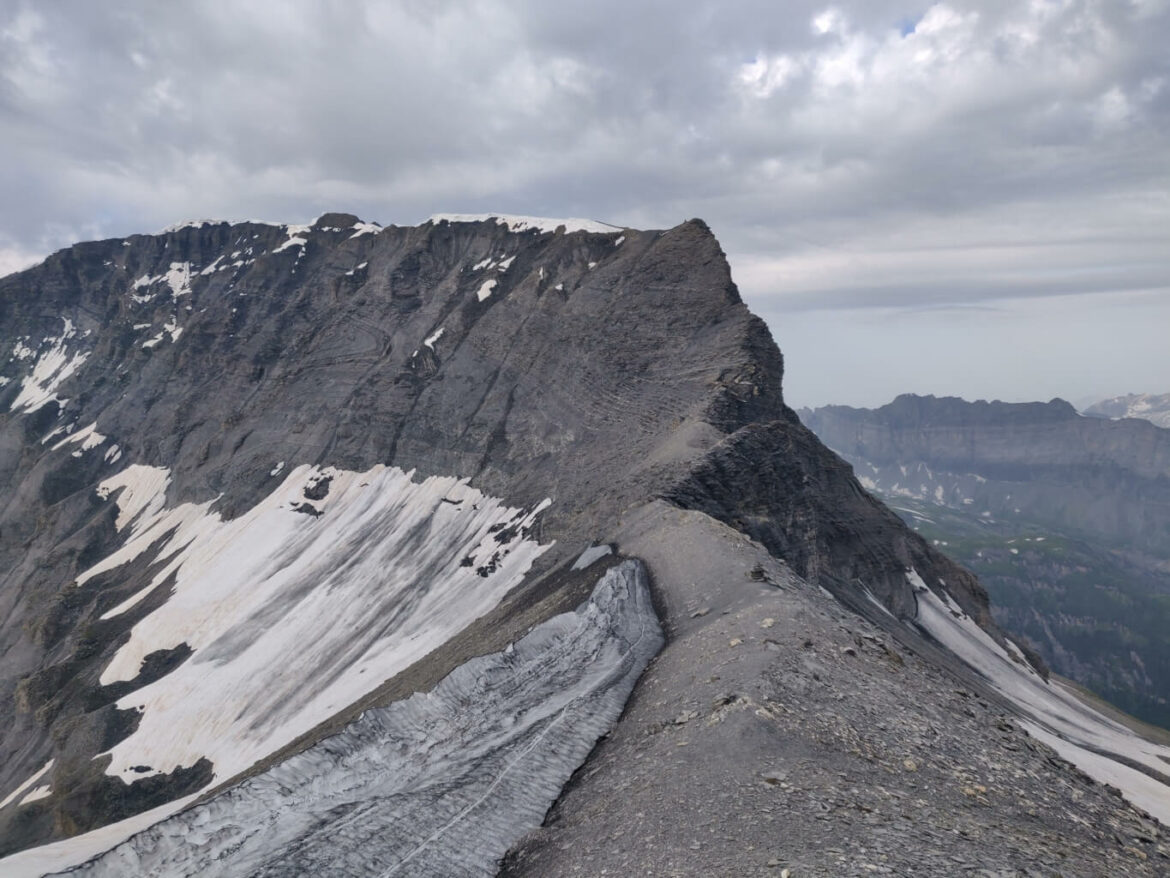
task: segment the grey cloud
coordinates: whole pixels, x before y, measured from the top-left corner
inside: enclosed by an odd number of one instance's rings
[[[816,283],[790,286],[787,308],[841,308],[852,302],[921,306],[1079,290],[1093,270],[1130,288],[1170,275],[1170,259],[1153,229],[1170,227],[1170,9],[1164,0],[1055,0],[1039,4],[966,0],[909,7],[894,2],[663,2],[372,2],[230,3],[220,0],[174,4],[121,0],[98,4],[56,4],[11,0],[0,9],[0,187],[0,268],[82,238],[151,230],[188,217],[306,219],[333,208],[385,222],[416,222],[438,209],[576,215],[657,228],[702,215],[719,234],[750,301],[772,301],[797,265],[826,253]],[[993,237],[1027,245],[1039,234],[1070,242],[1093,237],[1092,261],[1070,248],[1035,252],[1051,275],[1040,284],[962,259]],[[933,228],[954,246],[902,264],[898,253]],[[857,285],[855,252],[883,252],[863,286]]]

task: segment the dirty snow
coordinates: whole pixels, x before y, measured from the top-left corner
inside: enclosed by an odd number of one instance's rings
[[[522,535],[549,501],[528,512],[508,507],[455,478],[433,477],[416,482],[410,473],[379,465],[364,473],[298,465],[275,490],[242,516],[225,522],[212,508],[216,499],[168,507],[164,499],[170,476],[165,469],[134,465],[101,483],[98,496],[117,499],[119,529],[128,532],[125,545],[78,577],[78,585],[154,551],[156,560],[149,583],[102,618],[120,615],[166,582],[173,591],[166,603],[139,621],[99,678],[102,685],[135,679],[146,654],[187,644],[194,654],[168,675],[121,698],[117,705],[143,713],[137,731],[113,747],[107,773],[131,781],[210,758],[219,782],[254,764],[364,695],[450,638],[496,605],[546,548]],[[331,479],[325,498],[307,502],[305,490],[325,478]],[[520,532],[510,543],[496,541],[502,523]]]

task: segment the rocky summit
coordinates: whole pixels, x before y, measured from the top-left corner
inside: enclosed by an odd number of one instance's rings
[[[98,875],[1163,875],[1170,866],[1170,746],[1092,708],[995,624],[983,586],[871,496],[782,400],[782,357],[763,322],[742,303],[719,243],[701,220],[658,232],[526,217],[437,216],[417,227],[384,227],[330,213],[305,226],[195,221],[152,235],[79,244],[0,282],[0,699],[0,873],[16,876],[74,872]]]

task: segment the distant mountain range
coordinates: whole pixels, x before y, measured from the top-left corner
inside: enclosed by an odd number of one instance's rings
[[[1118,706],[1150,722],[1170,727],[1170,452],[1170,431],[1143,420],[1084,417],[1066,402],[1014,404],[904,395],[876,410],[831,406],[799,412],[803,420],[824,442],[852,463],[862,484],[884,498],[921,534],[977,574],[990,592],[994,616],[1008,631],[1029,641],[1056,672],[1077,681]],[[1155,401],[1170,397],[1127,397],[1126,411],[1156,412]],[[1104,415],[1116,410],[1103,402],[1092,408]]]
[[[1163,428],[1170,428],[1170,393],[1158,395],[1150,394],[1131,394],[1115,397],[1098,402],[1082,410],[1087,415],[1117,419],[1124,418],[1131,418],[1147,420]]]

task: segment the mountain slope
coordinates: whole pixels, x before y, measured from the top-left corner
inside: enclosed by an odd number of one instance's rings
[[[802,415],[824,440],[854,463],[863,482],[900,508],[918,532],[977,572],[992,594],[996,618],[1007,628],[1032,642],[1050,666],[1145,720],[1170,727],[1170,648],[1165,635],[1170,618],[1170,433],[1138,420],[1110,421],[1080,417],[1061,400],[1045,404],[966,403],[960,400],[900,396],[893,404],[871,411],[828,406]]]
[[[913,650],[902,692],[920,690],[937,723],[949,724],[945,679],[958,679],[988,705],[976,748],[954,756],[971,770],[991,759],[1062,793],[1035,826],[1021,828],[1012,857],[1039,862],[1042,835],[1077,836],[1067,808],[1084,797],[1097,829],[1069,845],[1078,862],[1102,865],[1130,855],[1104,845],[1105,833],[1142,833],[1159,857],[1160,829],[1061,762],[996,738],[989,718],[1023,711],[1048,684],[993,622],[983,588],[871,497],[783,403],[781,352],[740,299],[717,241],[700,220],[661,232],[519,218],[438,218],[415,228],[382,228],[334,213],[306,227],[196,222],[156,235],[78,245],[0,283],[0,476],[6,489],[1,515],[0,699],[12,721],[0,739],[0,837],[8,871],[38,875],[103,855],[86,868],[117,873],[164,862],[170,874],[201,874],[211,857],[230,872],[286,872],[295,839],[297,868],[395,870],[426,861],[427,874],[490,874],[500,853],[536,825],[569,773],[616,718],[630,686],[661,644],[641,590],[650,587],[670,645],[655,665],[678,681],[716,659],[731,702],[769,676],[755,662],[776,652],[808,684],[822,672],[798,660],[804,641],[732,636],[756,658],[726,664],[710,639],[739,611],[822,617],[886,643],[877,653],[852,648],[859,682]],[[1097,717],[1069,725],[1062,694],[1028,719],[1086,763],[1099,752],[1132,800],[1161,815],[1164,751]],[[456,700],[454,728],[403,741],[398,731],[424,697],[441,702],[486,668],[511,668],[561,655],[541,685]],[[409,760],[437,753],[415,788],[352,784],[385,747]],[[670,560],[685,551],[678,520],[717,535],[700,580]],[[283,815],[290,822],[258,847],[190,843],[189,820],[244,839]],[[817,705],[859,726],[880,706],[857,686]],[[711,739],[751,760],[777,753],[771,733],[728,738]],[[831,766],[847,738],[809,737],[810,765]],[[499,771],[466,771],[443,753],[480,752]],[[983,803],[946,799],[942,773],[922,780],[956,813]],[[595,655],[614,656],[613,673],[579,675]],[[385,844],[354,852],[346,831],[367,839],[391,833]],[[1015,800],[993,803],[997,820],[1018,817]],[[463,838],[489,839],[469,859]],[[820,585],[863,618],[827,602]],[[574,713],[539,713],[551,699]],[[438,783],[442,801],[416,794]],[[689,698],[689,683],[661,701]],[[898,730],[878,734],[892,748]]]

